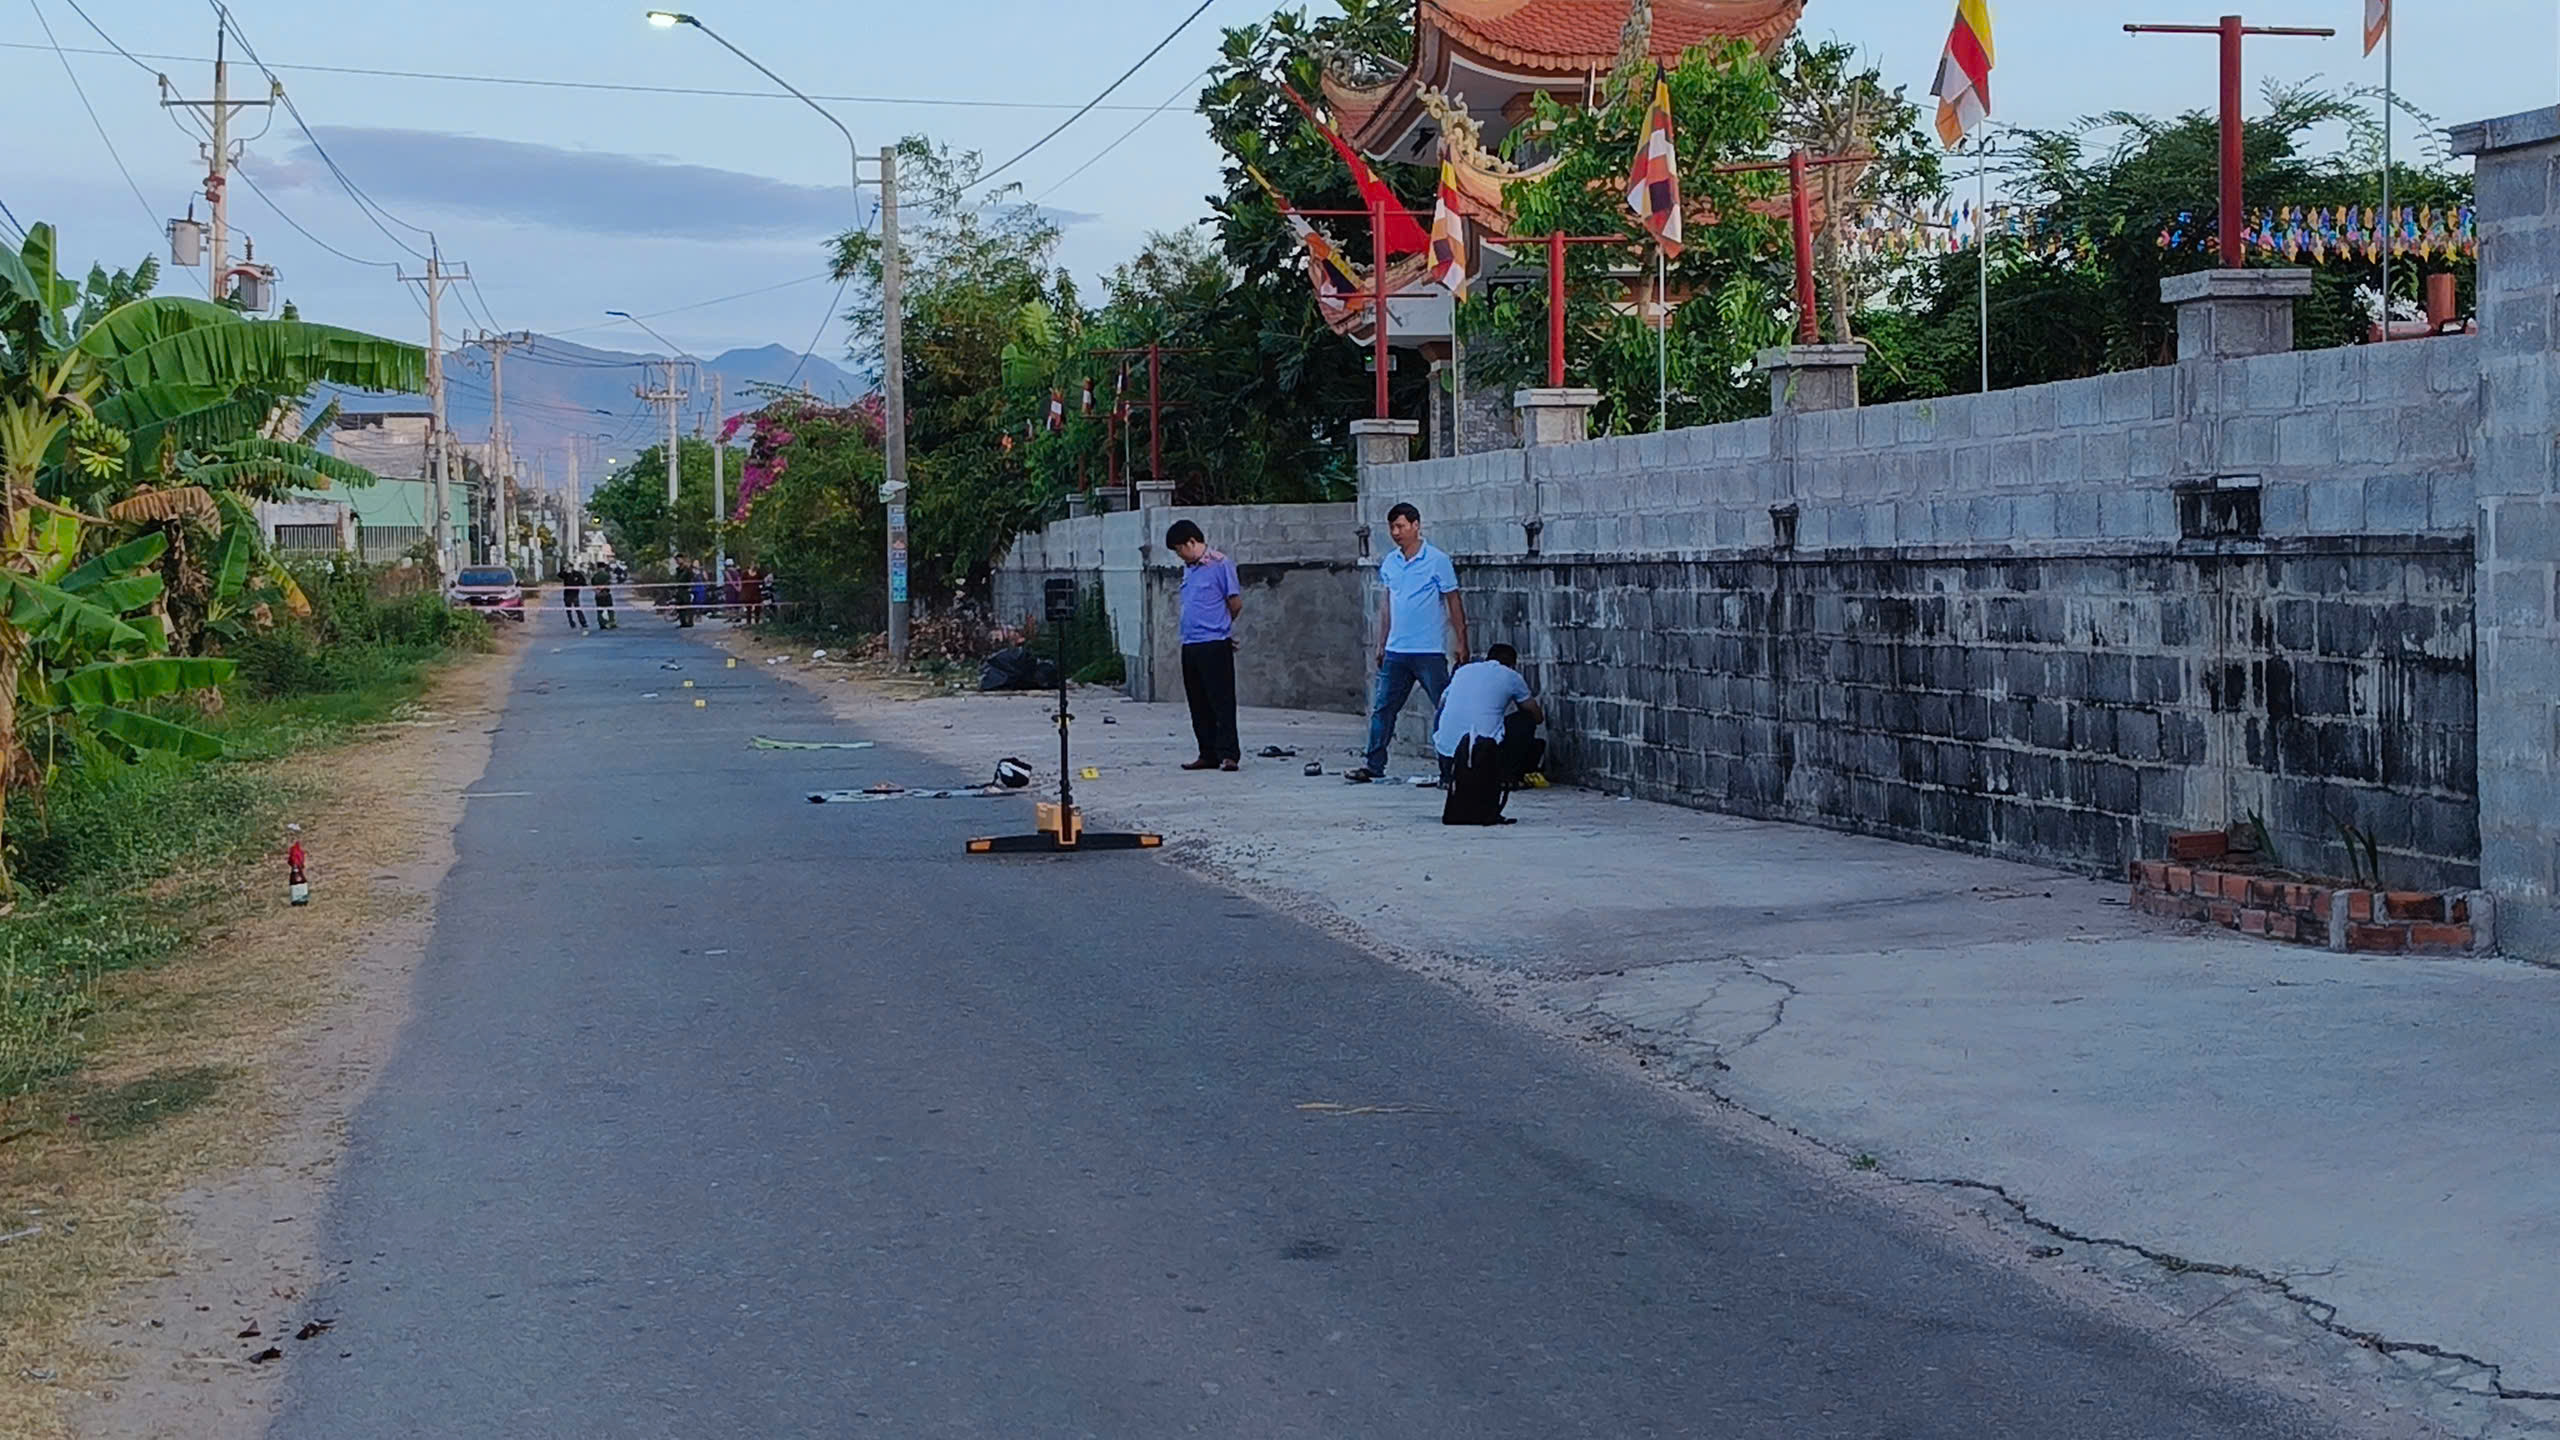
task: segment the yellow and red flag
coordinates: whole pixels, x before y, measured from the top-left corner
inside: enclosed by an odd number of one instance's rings
[[[1452,162],[1444,157],[1430,237],[1431,278],[1449,291],[1454,298],[1464,300],[1468,280],[1468,238]]]
[[[2364,54],[2369,57],[2387,38],[2391,24],[2391,0],[2365,0]]]
[[[1341,315],[1362,302],[1366,295],[1360,279],[1327,238],[1316,230],[1256,167],[1246,165],[1246,172],[1264,191],[1306,252],[1308,269],[1321,309],[1328,315]]]
[[[1683,246],[1682,215],[1671,103],[1666,74],[1657,66],[1656,85],[1627,189],[1627,200],[1635,216],[1655,238],[1666,258],[1677,258]]]
[[[1958,0],[1956,17],[1932,92],[1939,100],[1936,126],[1944,144],[1952,149],[1991,113],[1990,79],[1994,61],[1992,26],[1988,0]]]

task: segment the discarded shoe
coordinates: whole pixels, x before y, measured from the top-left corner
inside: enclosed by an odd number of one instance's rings
[[[1256,753],[1259,758],[1276,759],[1295,758],[1298,752],[1293,748],[1286,748],[1276,745],[1268,745]]]
[[[1304,769],[1303,774],[1308,777],[1320,777],[1324,772],[1323,767],[1320,761],[1310,761]]]
[[[1356,784],[1368,784],[1380,778],[1364,767],[1352,769],[1343,776],[1347,783]]]

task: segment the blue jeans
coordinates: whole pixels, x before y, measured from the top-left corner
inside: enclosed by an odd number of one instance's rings
[[[1451,675],[1446,655],[1437,653],[1419,654],[1389,652],[1379,666],[1374,683],[1366,768],[1372,776],[1384,775],[1398,717],[1417,683],[1437,710]]]

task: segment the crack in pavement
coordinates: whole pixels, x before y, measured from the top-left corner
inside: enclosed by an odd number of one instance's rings
[[[2437,1385],[2460,1394],[2506,1401],[2560,1402],[2560,1391],[2507,1385],[2501,1363],[2424,1341],[2400,1340],[2342,1322],[2336,1304],[2299,1290],[2293,1282],[2300,1276],[2333,1272],[2271,1272],[2244,1265],[2198,1260],[2124,1239],[2083,1233],[2043,1217],[2001,1184],[1960,1177],[1917,1176],[1877,1169],[1879,1177],[1898,1184],[1974,1191],[1997,1198],[2027,1227],[2068,1243],[2134,1255],[2170,1274],[2210,1275],[2247,1282],[2293,1305],[2303,1317],[2327,1333],[2383,1356],[2411,1355],[2471,1368],[2480,1383],[2473,1384],[2447,1377],[2412,1376],[2416,1383]],[[1684,1067],[1660,1072],[1672,1083],[1691,1086],[1719,1102],[1845,1160],[1853,1158],[1846,1148],[1744,1104],[1711,1083],[1683,1073]],[[1711,1068],[1725,1070],[1724,1056],[1740,1052],[1779,1028],[1788,1002],[1803,996],[1801,988],[1738,956],[1726,958],[1746,972],[1784,991],[1769,1023],[1730,1048],[1709,1043]],[[1645,1030],[1608,1014],[1595,1002],[1569,1018],[1587,1024],[1599,1019],[1598,1029],[1643,1050],[1673,1058],[1677,1050],[1651,1038]],[[2227,1296],[2179,1323],[2188,1324],[2228,1301]]]

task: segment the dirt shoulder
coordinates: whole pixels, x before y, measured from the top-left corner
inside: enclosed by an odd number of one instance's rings
[[[27,1231],[0,1249],[0,1435],[245,1438],[264,1430],[279,1368],[259,1355],[328,1344],[278,1333],[282,1318],[312,1279],[327,1188],[352,1110],[362,1101],[401,1026],[468,785],[483,771],[522,640],[442,669],[408,717],[344,745],[280,761],[300,798],[289,816],[311,856],[312,905],[287,907],[279,861],[214,868],[173,882],[202,928],[170,961],[110,980],[90,1061],[52,1116],[0,1148],[0,1236]]]

